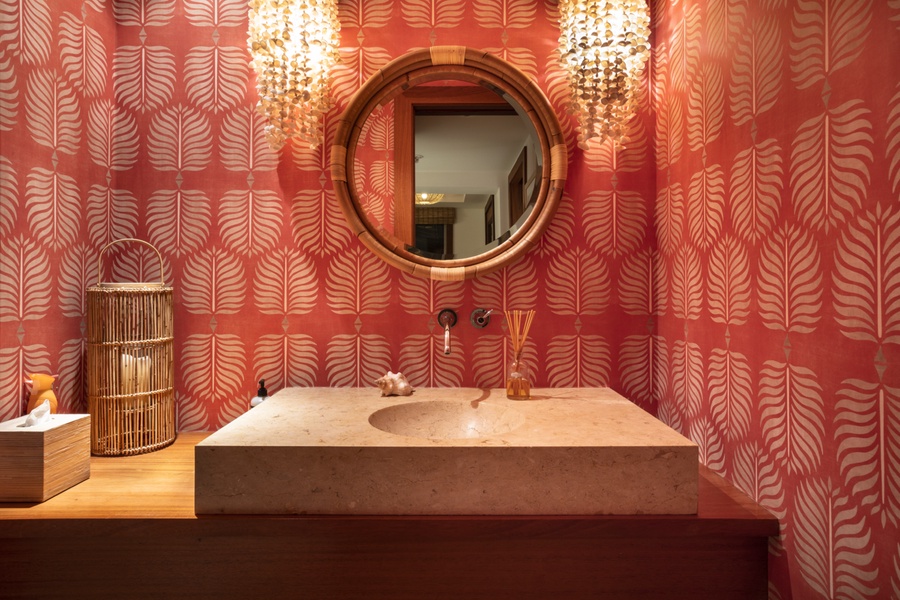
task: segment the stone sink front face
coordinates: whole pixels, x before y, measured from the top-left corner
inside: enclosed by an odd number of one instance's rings
[[[698,450],[697,445],[607,388],[535,389],[530,401],[507,400],[505,390],[419,388],[411,397],[380,397],[377,389],[347,388],[286,388],[199,443],[195,450],[195,510],[197,514],[492,515],[695,514],[697,510]]]

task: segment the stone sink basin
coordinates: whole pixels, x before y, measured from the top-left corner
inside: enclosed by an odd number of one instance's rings
[[[378,389],[344,388],[287,388],[205,439],[195,448],[195,510],[197,514],[494,515],[691,514],[697,511],[698,446],[616,393],[606,388],[534,389],[532,401],[507,400],[504,389],[418,389],[412,397],[380,397]]]

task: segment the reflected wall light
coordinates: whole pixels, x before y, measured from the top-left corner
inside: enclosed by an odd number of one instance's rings
[[[438,203],[444,198],[444,194],[424,193],[415,193],[415,205],[430,205]]]
[[[340,23],[338,17],[337,0],[249,0],[249,47],[252,57],[251,64],[257,74],[258,110],[267,118],[266,137],[273,148],[279,149],[287,139],[295,137],[314,148],[323,142],[323,117],[332,104],[330,91],[331,69],[338,61]]]
[[[578,121],[578,145],[585,149],[594,137],[601,143],[608,138],[620,143],[624,137],[626,123],[636,110],[638,92],[644,67],[649,57],[649,11],[645,0],[559,0],[559,8],[561,61],[571,87],[572,97],[571,107]]]

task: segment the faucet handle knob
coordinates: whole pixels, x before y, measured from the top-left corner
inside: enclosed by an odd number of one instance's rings
[[[470,321],[473,326],[477,328],[484,328],[490,323],[490,316],[494,309],[475,308],[472,312],[470,317]]]

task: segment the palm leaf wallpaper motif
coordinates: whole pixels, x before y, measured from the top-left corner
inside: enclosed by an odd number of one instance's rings
[[[770,138],[754,144],[749,148],[738,153],[732,165],[730,181],[731,209],[731,222],[735,234],[748,241],[755,243],[771,232],[778,218],[781,195],[784,185],[784,171],[782,153],[776,140]]]
[[[835,269],[833,277],[835,318],[840,325],[843,335],[853,339],[877,342],[900,343],[900,210],[892,209],[882,210],[880,205],[872,212],[865,213],[845,228],[839,240],[835,256]]]
[[[0,0],[0,17],[3,24],[0,28],[0,43],[7,45],[9,52],[23,63],[31,65],[45,64],[49,59],[51,51],[51,10],[46,0],[34,0],[27,2],[20,2],[16,0]]]
[[[831,75],[854,62],[862,52],[870,30],[869,25],[872,18],[872,0],[835,0],[826,3],[813,0],[797,0],[793,13],[792,36],[790,43],[792,80],[800,90],[821,82]]]
[[[333,73],[334,108],[325,116],[325,143],[314,151],[292,142],[276,153],[266,143],[246,50],[247,8],[243,0],[0,0],[0,420],[22,413],[25,372],[57,372],[57,393],[64,408],[84,410],[84,287],[97,279],[96,256],[105,243],[128,235],[148,240],[162,251],[164,280],[176,288],[177,423],[180,430],[215,430],[245,411],[261,377],[273,392],[290,385],[369,386],[387,370],[404,370],[417,385],[502,386],[510,343],[502,309],[533,309],[538,312],[525,351],[537,385],[609,385],[700,444],[704,461],[781,518],[782,534],[769,543],[770,598],[879,598],[900,595],[898,356],[898,194],[900,190],[900,83],[900,4],[895,0],[686,0],[652,2],[653,55],[626,143],[579,150],[557,53],[558,11],[554,0],[340,0],[342,64]],[[331,184],[330,148],[346,105],[362,84],[396,56],[439,44],[461,44],[500,56],[522,69],[556,109],[570,162],[562,202],[547,231],[518,263],[472,282],[430,282],[402,274],[373,257],[346,227]],[[384,220],[392,216],[392,124],[387,116],[364,136],[379,148],[360,169],[363,194],[378,199]],[[103,280],[158,281],[157,255],[141,245],[111,249],[102,267]],[[451,355],[445,356],[435,313],[446,306],[459,311]],[[487,329],[472,328],[467,319],[474,307],[497,309]]]
[[[882,386],[859,380],[845,380],[838,393],[835,422],[835,441],[838,447],[837,454],[840,474],[847,488],[852,489],[861,506],[867,507],[867,511],[878,515],[881,526],[885,526],[888,519],[894,526],[900,522],[900,435],[900,389]]]

